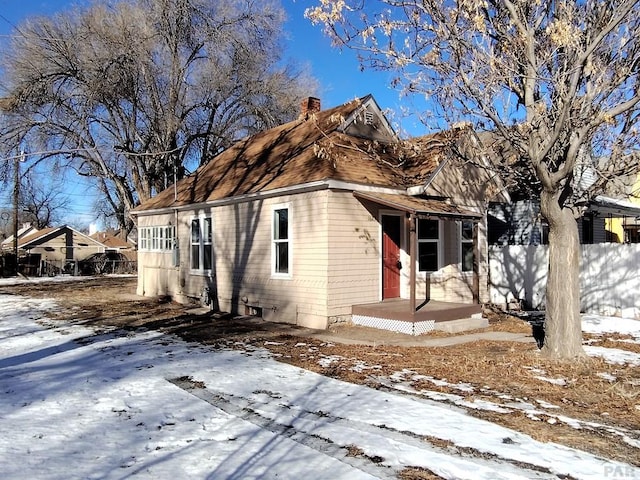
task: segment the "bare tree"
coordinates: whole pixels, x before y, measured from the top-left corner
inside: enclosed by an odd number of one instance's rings
[[[307,10],[306,15],[314,22],[323,24],[336,45],[358,49],[364,67],[398,72],[393,84],[407,94],[418,94],[432,104],[431,119],[445,126],[447,121],[470,121],[480,130],[485,129],[500,137],[506,149],[514,154],[519,166],[529,170],[518,174],[538,184],[542,213],[549,224],[549,274],[547,280],[545,353],[552,357],[573,358],[583,356],[579,303],[579,240],[576,220],[592,190],[600,188],[609,178],[639,170],[636,159],[639,91],[640,2],[631,0],[540,1],[518,0],[457,0],[446,2],[435,0],[406,1],[402,0],[327,0]],[[576,172],[585,168],[600,172],[600,179],[588,189],[582,188]]]
[[[61,183],[57,182],[50,177],[45,182],[36,174],[29,170],[21,179],[19,202],[20,215],[19,216],[21,222],[26,223],[31,223],[35,228],[40,229],[52,226],[60,221],[70,202],[69,198],[64,194]]]
[[[257,2],[250,0],[136,0],[113,2],[103,0],[84,10],[74,10],[49,18],[34,18],[19,26],[3,59],[4,79],[8,86],[2,106],[8,113],[6,126],[0,127],[1,143],[10,148],[25,141],[45,152],[41,157],[71,167],[81,175],[94,178],[108,205],[116,212],[121,226],[130,228],[129,210],[180,178],[186,169],[194,168],[245,135],[290,119],[295,115],[300,99],[308,95],[314,84],[300,71],[282,62],[280,43],[283,11],[275,1]]]

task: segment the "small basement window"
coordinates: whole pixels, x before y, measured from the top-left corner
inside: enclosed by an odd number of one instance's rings
[[[257,317],[262,318],[263,314],[263,308],[258,306],[249,305],[245,305],[245,315]]]

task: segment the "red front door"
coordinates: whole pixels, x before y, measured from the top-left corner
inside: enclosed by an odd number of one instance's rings
[[[401,216],[382,215],[382,232],[383,236],[382,249],[382,265],[383,299],[396,298],[400,297],[400,271],[401,267],[400,260]]]

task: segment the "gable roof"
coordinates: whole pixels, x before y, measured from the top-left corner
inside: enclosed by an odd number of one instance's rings
[[[115,235],[108,232],[96,232],[89,237],[99,242],[108,248],[113,249],[132,249],[135,247],[133,245]]]
[[[50,239],[58,236],[65,231],[70,231],[75,235],[77,235],[96,245],[104,247],[104,245],[98,241],[66,225],[63,225],[58,227],[51,227],[45,228],[19,239],[19,248],[24,249],[37,246],[44,243]]]
[[[18,230],[17,235],[18,239],[23,237],[34,233],[39,230],[33,226],[29,223],[26,223]],[[12,234],[2,241],[3,247],[8,246],[13,244],[14,240],[14,235]]]
[[[403,192],[408,187],[424,184],[437,173],[437,169],[450,155],[452,145],[469,132],[459,128],[415,138],[408,141],[399,141],[373,97],[369,95],[327,110],[321,111],[243,139],[215,157],[191,174],[134,209],[133,214],[204,203],[330,180],[357,185],[391,188]]]

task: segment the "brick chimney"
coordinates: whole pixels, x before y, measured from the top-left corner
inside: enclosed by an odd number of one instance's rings
[[[300,118],[307,120],[311,114],[316,113],[321,111],[321,102],[319,98],[313,97],[308,97],[301,102],[301,107]]]

